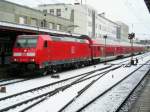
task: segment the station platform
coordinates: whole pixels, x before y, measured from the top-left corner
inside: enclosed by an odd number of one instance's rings
[[[147,77],[147,81],[146,84],[145,84],[143,89],[135,103],[134,103],[132,107],[129,111],[130,112],[150,112],[150,71]]]

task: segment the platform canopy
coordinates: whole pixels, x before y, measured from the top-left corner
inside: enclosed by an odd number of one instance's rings
[[[71,35],[73,37],[78,37],[82,35],[80,34],[70,33],[66,32],[53,30],[45,28],[38,27],[27,25],[13,23],[0,21],[0,31],[3,30],[19,31],[23,33],[29,32],[27,33],[37,34],[35,33],[40,34],[46,34],[57,35],[61,35],[70,36]]]
[[[150,0],[144,0],[149,11],[150,13]]]

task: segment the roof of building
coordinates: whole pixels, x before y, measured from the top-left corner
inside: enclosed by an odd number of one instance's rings
[[[38,5],[39,7],[42,6],[46,6],[59,5],[73,5],[71,4],[60,3],[57,3],[53,4],[42,4]]]

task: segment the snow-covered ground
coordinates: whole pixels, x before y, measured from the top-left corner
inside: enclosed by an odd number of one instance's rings
[[[55,82],[65,79],[70,78],[68,77],[76,76],[80,74],[84,73],[97,69],[103,68],[109,66],[109,65],[98,64],[96,68],[92,66],[83,68],[82,69],[78,69],[62,73],[58,73],[58,76],[59,74],[60,78],[51,78],[51,76],[45,76],[31,80],[26,81],[18,83],[17,83],[10,85],[6,86],[6,93],[0,93],[0,98],[14,94],[20,92],[32,89],[33,88],[34,88],[44,85]]]
[[[143,64],[147,61],[150,60],[150,56],[149,58],[150,53],[145,53],[147,54],[143,54],[144,58],[139,59],[139,63],[135,66],[127,67],[122,66],[122,67],[116,70],[110,72],[106,75],[100,79],[90,87],[80,96],[72,102],[72,104],[67,107],[64,111],[69,112],[74,112],[80,108],[92,99],[113,85],[117,83],[117,82],[125,77]],[[6,93],[0,93],[0,98],[16,93],[27,90],[54,82],[68,78],[74,76],[88,72],[94,70],[108,66],[113,63],[115,68],[116,65],[122,61],[129,60],[131,59],[129,58],[126,59],[123,59],[118,61],[110,62],[109,61],[108,65],[100,64],[93,67],[93,66],[66,72],[57,74],[60,75],[60,79],[54,79],[49,76],[42,77],[37,79],[30,80],[11,85],[6,86]],[[29,112],[56,112],[62,108],[65,105],[73,98],[77,95],[79,91],[92,81],[98,77],[94,78],[86,81],[79,84],[77,84],[64,91],[60,92],[55,95],[51,97],[47,97],[47,99],[30,109]],[[97,105],[93,104],[83,111],[86,111],[93,112],[93,108],[94,109],[98,111]],[[118,94],[112,92],[112,94],[108,92],[108,97],[106,93],[106,99],[106,100],[113,101],[111,96],[118,96]],[[137,77],[135,78],[131,78],[132,80],[127,81],[129,82],[133,82],[133,86],[135,83],[134,79],[139,80],[137,79],[142,79],[143,75],[138,75],[133,77]],[[17,108],[9,111],[13,112],[16,112],[26,107],[28,105],[24,105]],[[95,103],[97,104],[101,104],[103,105],[99,107],[104,107],[101,109],[105,111],[106,107],[105,106],[103,102],[101,103],[97,102]],[[119,96],[121,100],[120,99],[120,103],[123,99],[121,98],[124,97],[128,94],[124,94]],[[144,70],[148,70],[150,66],[147,65],[144,69]],[[132,87],[128,85],[129,87],[128,92],[132,89]],[[99,100],[102,101],[101,99],[104,99],[105,97],[104,97]],[[118,106],[115,106],[111,108],[115,108]],[[126,86],[122,86],[125,88],[124,91],[126,88]],[[141,74],[145,72],[143,72],[138,73]],[[50,92],[50,89],[46,90],[48,91],[49,90]],[[122,87],[118,87],[116,88],[120,88]],[[24,98],[22,97],[22,99],[26,99]],[[124,83],[127,84],[128,84],[129,83]],[[39,100],[38,98],[37,101]]]
[[[125,77],[150,59],[150,57],[148,56],[140,59],[138,65],[129,67],[125,67],[123,66],[120,68],[116,70],[112,71],[103,77],[95,83],[87,90],[80,96],[71,103],[64,111],[67,112],[74,112],[79,109],[88,102],[116,83]],[[131,76],[128,79],[121,83],[121,85],[113,89],[114,90],[108,93],[98,100],[93,104],[84,110],[83,111],[93,112],[97,111],[98,112],[101,110],[104,112],[111,111],[113,112],[119,105],[123,100],[129,93],[137,83],[144,75],[144,74],[150,67],[149,65],[145,65],[144,67],[135,74]],[[56,112],[69,102],[69,101],[77,95],[78,91],[79,91],[92,80],[90,80],[74,86],[66,90],[61,92],[54,96],[49,98],[41,103],[28,110],[30,112]]]
[[[70,71],[61,73],[59,73],[55,74],[60,76],[60,78],[56,79],[58,78],[54,79],[50,77],[52,76],[44,76],[36,79],[30,80],[23,82],[21,82],[10,85],[7,86],[6,89],[7,92],[5,93],[0,93],[0,98],[3,97],[11,95],[19,92],[28,90],[34,88],[44,85],[55,82],[65,79],[70,77],[79,75],[80,74],[95,70],[96,69],[98,69],[106,67],[112,64],[117,64],[123,61],[127,61],[131,59],[129,58],[124,58],[126,59],[122,59],[107,63],[107,65],[101,64],[96,65],[96,67],[91,66],[83,68]],[[142,56],[145,54],[141,55]]]
[[[124,81],[118,86],[112,89],[112,91],[106,94],[102,97],[100,98],[88,107],[82,111],[89,112],[115,112],[116,110],[125,99],[136,86],[148,71],[148,68],[150,68],[150,65],[144,65],[146,66],[144,67],[143,67],[138,71],[134,74],[129,77],[129,78]],[[150,62],[148,63],[150,64]]]
[[[16,82],[24,80],[25,79],[11,79],[13,80],[9,80],[0,82],[0,85],[4,85],[10,83]]]
[[[126,67],[122,67],[114,71],[113,71],[106,75],[102,78],[99,80],[93,85],[85,92],[77,99],[69,106],[63,111],[68,112],[75,112],[86,104],[92,100],[90,99],[94,99],[97,95],[98,96],[113,85],[117,83],[117,82],[125,77],[139,67],[147,61],[150,60],[150,57],[146,57],[142,60],[139,60],[139,64],[136,66]],[[148,67],[147,69],[149,69]]]

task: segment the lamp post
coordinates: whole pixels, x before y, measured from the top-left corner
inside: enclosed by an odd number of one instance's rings
[[[103,37],[105,40],[105,45],[104,56],[105,60],[104,61],[105,66],[106,64],[106,43],[107,35],[104,35]]]
[[[131,33],[129,34],[128,35],[128,39],[130,40],[131,46],[131,65],[134,65],[133,54],[133,38],[135,37],[135,33]]]

